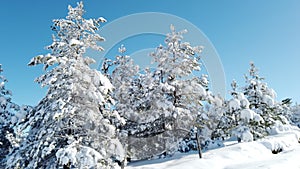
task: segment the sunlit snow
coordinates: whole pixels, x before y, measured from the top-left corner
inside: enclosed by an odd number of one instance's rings
[[[289,132],[267,137],[267,138],[258,141],[250,142],[239,143],[235,142],[226,142],[226,146],[222,148],[211,150],[204,152],[202,159],[199,159],[197,152],[190,153],[184,154],[177,154],[170,158],[135,162],[128,165],[127,169],[267,169],[280,169],[284,168],[289,169],[300,169],[299,157],[300,145],[298,142],[296,134],[292,132]],[[272,153],[272,149],[276,149],[277,148],[281,148],[282,152],[275,154]]]

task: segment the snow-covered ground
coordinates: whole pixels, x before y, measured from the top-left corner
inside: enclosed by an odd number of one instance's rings
[[[252,142],[239,143],[233,142],[227,142],[225,147],[220,148],[204,152],[202,159],[199,159],[197,152],[182,154],[179,153],[170,158],[136,162],[130,163],[126,169],[285,169],[300,169],[300,144],[298,143],[299,135],[294,132],[289,132],[267,137],[267,138],[258,141]],[[274,149],[278,149],[279,147],[283,151],[277,154],[273,154],[271,150]]]

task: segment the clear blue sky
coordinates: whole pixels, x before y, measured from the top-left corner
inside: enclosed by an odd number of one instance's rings
[[[189,21],[202,30],[214,45],[218,52],[223,64],[228,85],[233,78],[243,85],[243,74],[247,72],[250,61],[254,61],[260,69],[260,74],[265,77],[270,87],[274,88],[277,92],[278,96],[278,100],[288,97],[292,97],[294,101],[300,101],[300,27],[300,1],[296,0],[253,0],[249,1],[233,0],[222,1],[206,0],[192,0],[188,1],[184,0],[150,0],[112,0],[108,1],[100,0],[85,0],[86,18],[104,16],[110,22],[120,17],[139,12],[162,12],[176,15]],[[0,63],[3,63],[4,75],[10,80],[7,86],[13,93],[13,101],[22,104],[28,104],[33,105],[37,104],[40,99],[45,96],[45,90],[35,83],[34,79],[43,73],[42,67],[28,67],[27,64],[31,58],[39,54],[48,53],[43,48],[51,43],[51,31],[52,19],[63,18],[67,15],[67,5],[70,4],[74,6],[77,1],[71,0],[10,0],[1,2],[0,8],[1,24],[0,28],[1,36],[0,44],[1,54]]]

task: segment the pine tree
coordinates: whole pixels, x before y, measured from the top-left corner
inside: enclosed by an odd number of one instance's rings
[[[199,61],[202,48],[201,46],[192,47],[188,42],[183,42],[183,36],[186,32],[186,30],[179,32],[175,32],[175,27],[171,25],[171,32],[166,35],[165,41],[165,45],[160,45],[155,51],[150,54],[157,65],[153,73],[147,73],[143,81],[147,84],[151,84],[147,88],[151,89],[149,95],[152,99],[148,112],[151,113],[151,117],[155,119],[163,125],[162,128],[163,132],[158,138],[158,142],[161,141],[164,150],[164,154],[171,154],[178,149],[178,142],[186,136],[195,124],[196,118],[201,107],[202,107],[201,100],[204,100],[207,94],[205,87],[208,83],[206,75],[199,78],[193,75],[196,71],[200,71],[200,65]]]
[[[238,91],[238,85],[237,83],[234,79],[231,84],[232,89],[230,93],[232,97],[230,100],[224,101],[223,108],[222,108],[224,112],[219,121],[216,129],[213,134],[212,138],[216,139],[220,139],[224,140],[229,138],[233,136],[233,135],[232,131],[238,126],[240,119],[240,113],[243,108],[247,108],[247,100],[240,101],[238,96],[241,94]],[[240,139],[240,138],[241,137],[237,138]]]
[[[234,111],[235,113],[236,109],[230,109],[229,102],[231,101],[224,100],[222,106],[219,107],[220,114],[219,117],[218,121],[215,121],[215,125],[217,125],[213,131],[212,130],[211,138],[214,140],[225,140],[231,137],[231,131],[235,124]]]
[[[162,93],[167,96],[167,101],[173,106],[173,110],[164,115],[173,117],[172,116],[179,120],[177,125],[189,130],[194,125],[195,119],[199,111],[202,106],[201,101],[205,99],[207,95],[206,87],[208,83],[207,76],[202,76],[201,78],[194,76],[194,72],[200,71],[200,55],[198,55],[202,52],[203,46],[197,46],[193,47],[187,42],[183,42],[183,36],[187,31],[176,32],[175,28],[172,24],[170,27],[171,33],[167,34],[165,41],[165,46],[160,45],[151,55],[158,66],[157,65],[156,73],[161,85],[165,86],[168,90]]]
[[[292,102],[293,103],[291,98],[285,98],[287,99],[283,99],[281,102],[277,103],[277,109],[280,113],[285,119],[286,121],[282,123],[289,124],[293,124],[293,121],[291,120],[293,116],[292,106]]]
[[[245,141],[251,141],[260,138],[260,133],[263,132],[259,130],[262,125],[264,121],[261,116],[251,109],[250,108],[250,104],[248,100],[244,94],[238,90],[237,82],[234,79],[231,85],[232,89],[230,93],[233,98],[225,102],[223,109],[224,109],[224,113],[220,119],[217,129],[214,133],[215,138],[221,137],[223,140],[232,137],[237,137],[238,142]]]
[[[224,136],[222,135],[221,137],[220,121],[223,116],[225,112],[224,105],[225,103],[223,98],[219,95],[214,95],[210,92],[207,92],[206,102],[204,102],[204,105],[199,112],[195,123],[195,128],[192,129],[190,134],[189,137],[185,138],[180,144],[179,151],[183,151],[184,152],[192,150],[196,150],[200,147],[196,147],[200,144],[202,149],[207,149],[211,147],[219,147],[223,145],[220,141],[222,140],[218,138],[220,138]]]
[[[52,29],[55,32],[53,36],[53,43],[47,47],[52,53],[35,57],[28,63],[31,66],[43,64],[45,69],[50,68],[45,74],[35,80],[43,86],[48,86],[48,91],[46,95],[35,108],[28,119],[26,124],[30,129],[26,140],[22,143],[22,147],[12,155],[8,163],[12,167],[18,167],[31,169],[38,168],[52,169],[61,167],[66,168],[115,168],[114,160],[122,160],[123,156],[123,152],[122,147],[117,137],[116,129],[111,119],[114,115],[111,110],[111,105],[113,101],[111,94],[113,87],[109,80],[97,70],[90,69],[89,64],[94,63],[93,59],[84,56],[86,49],[91,48],[100,51],[104,49],[96,44],[101,41],[105,39],[96,33],[101,22],[105,22],[105,18],[93,19],[83,19],[83,4],[81,1],[76,8],[68,7],[69,11],[68,16],[64,19],[54,19]]]
[[[195,76],[194,73],[200,70],[200,54],[203,48],[202,46],[197,46],[193,47],[190,43],[183,41],[183,35],[188,31],[186,30],[179,32],[175,32],[175,27],[171,24],[171,33],[167,34],[165,41],[165,46],[160,45],[151,55],[157,64],[157,73],[161,84],[163,84],[172,90],[164,93],[167,95],[167,100],[173,107],[173,111],[169,112],[174,118],[173,127],[172,132],[177,134],[177,142],[181,140],[189,134],[197,140],[197,145],[199,152],[199,157],[201,157],[200,144],[201,141],[198,136],[204,136],[203,130],[203,126],[199,126],[200,123],[195,122],[203,106],[202,101],[206,100],[208,96],[208,80],[206,75],[202,75],[200,78]],[[191,133],[189,129],[193,129]]]
[[[159,80],[155,77],[155,73],[150,70],[151,69],[140,70],[138,66],[134,64],[133,60],[128,55],[123,55],[126,47],[122,46],[119,50],[121,54],[113,61],[108,61],[114,64],[115,68],[112,72],[111,78],[113,83],[115,84],[114,97],[116,101],[115,108],[126,121],[126,124],[121,126],[122,140],[124,145],[126,145],[128,158],[143,159],[149,158],[155,155],[160,154],[166,151],[164,146],[155,147],[155,144],[162,145],[165,140],[158,137],[163,133],[166,132],[164,120],[160,119],[163,110],[159,110],[157,107],[165,105],[165,96],[161,95],[162,88],[159,85]]]
[[[124,54],[126,50],[124,46],[121,46],[119,50],[121,55],[117,56],[113,63],[115,67],[112,72],[111,79],[115,87],[113,94],[116,101],[117,101],[115,106],[117,111],[124,117],[127,119],[131,119],[131,117],[137,117],[133,114],[139,110],[137,109],[142,109],[143,96],[144,94],[142,90],[140,77],[141,77],[139,66],[134,64],[134,62],[129,56]]]
[[[188,42],[182,42],[184,32],[176,32],[174,27],[171,25],[171,33],[167,34],[165,41],[165,46],[160,45],[151,55],[157,64],[155,68],[147,68],[141,71],[133,62],[129,56],[118,56],[115,63],[118,63],[112,74],[112,79],[116,85],[116,89],[114,95],[116,98],[116,108],[120,115],[126,119],[126,125],[122,127],[122,130],[127,132],[129,141],[128,142],[130,156],[139,159],[145,159],[160,154],[166,155],[171,154],[177,150],[178,141],[188,134],[189,130],[193,127],[199,108],[203,105],[199,102],[206,97],[206,90],[204,86],[207,82],[206,75],[199,79],[192,74],[196,71],[200,70],[199,57],[202,47],[198,46],[193,48]]]
[[[20,107],[16,104],[12,102],[12,92],[5,87],[6,83],[8,82],[6,78],[2,75],[3,69],[2,70],[2,65],[0,63],[0,134],[0,168],[4,168],[5,164],[6,156],[13,148],[18,146],[18,141],[16,131],[17,129],[14,127],[17,123],[19,119],[16,114],[19,111]]]
[[[300,105],[298,104],[294,104],[296,105],[291,106],[291,115],[290,120],[294,126],[295,125],[298,126],[300,129]]]
[[[287,121],[283,115],[281,109],[282,109],[282,105],[276,101],[276,93],[273,89],[268,87],[267,83],[264,82],[264,78],[260,77],[258,73],[258,69],[256,68],[255,64],[251,62],[250,64],[249,75],[245,75],[246,84],[243,88],[243,94],[246,96],[250,103],[249,108],[259,115],[258,119],[263,118],[260,120],[263,124],[257,124],[257,121],[252,123],[252,127],[257,126],[252,130],[255,131],[254,136],[256,138],[260,138],[266,135],[271,133],[272,128],[274,128],[277,123],[285,124]]]

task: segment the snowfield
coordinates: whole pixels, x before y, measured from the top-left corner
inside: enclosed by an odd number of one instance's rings
[[[283,133],[267,137],[258,141],[241,143],[233,142],[227,142],[225,147],[207,151],[203,153],[203,158],[199,160],[197,152],[183,154],[179,153],[170,158],[153,160],[136,162],[130,163],[126,169],[284,169],[282,168],[291,169],[300,169],[299,155],[300,153],[299,132],[290,132],[288,133]],[[272,154],[273,149],[283,150],[277,154]]]

